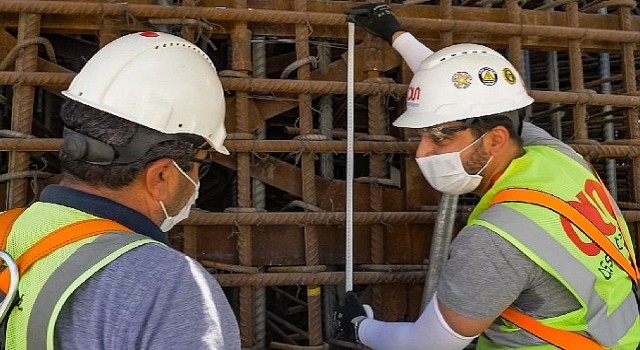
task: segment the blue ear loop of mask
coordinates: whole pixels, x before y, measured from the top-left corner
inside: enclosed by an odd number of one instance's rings
[[[197,183],[189,176],[172,160],[174,166],[177,168],[180,173],[184,176],[194,185],[195,189],[193,193],[185,205],[180,211],[179,213],[174,216],[169,216],[169,215],[163,202],[161,201],[159,202],[164,213],[165,217],[159,228],[164,232],[168,231],[181,221],[187,218],[189,215],[191,207],[194,205],[199,194],[200,181]]]

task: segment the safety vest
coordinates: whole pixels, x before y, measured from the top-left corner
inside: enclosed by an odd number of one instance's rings
[[[145,236],[133,233],[128,228],[110,220],[102,219],[74,209],[55,204],[36,202],[19,215],[15,221],[4,226],[11,228],[7,238],[0,240],[0,246],[6,243],[5,251],[13,257],[21,271],[18,289],[19,297],[18,303],[13,309],[8,319],[5,349],[54,349],[54,331],[57,318],[64,304],[73,292],[84,282],[102,268],[126,252],[144,244],[152,243],[162,244]],[[8,286],[8,273],[5,269],[0,275],[0,288],[6,293]],[[5,233],[0,226],[0,237]],[[0,215],[0,223],[4,217],[7,213]]]
[[[631,260],[633,249],[627,227],[620,213],[614,205],[601,181],[584,166],[560,152],[548,146],[527,146],[523,156],[513,160],[504,173],[481,199],[469,217],[468,224],[484,226],[507,240],[539,266],[558,280],[574,296],[581,306],[576,310],[556,317],[539,320],[542,325],[587,336],[607,348],[636,350],[640,339],[640,319],[630,276],[619,266],[595,243],[563,216],[542,206],[530,204],[525,197],[519,202],[505,202],[494,204],[495,197],[505,190],[519,188],[550,194],[576,209],[591,221],[615,246],[626,260]],[[541,340],[512,323],[503,320],[502,324],[493,324],[479,340],[478,349],[554,349],[558,348]],[[522,344],[538,344],[531,347]]]

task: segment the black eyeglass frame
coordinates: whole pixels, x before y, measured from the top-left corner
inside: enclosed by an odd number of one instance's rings
[[[198,175],[200,180],[201,179],[208,173],[211,168],[213,162],[211,153],[207,152],[207,153],[204,159],[200,159],[195,157],[190,158],[189,161],[199,163],[200,165],[198,171]]]
[[[423,128],[423,132],[429,133],[434,140],[438,141],[442,141],[446,136],[450,136],[458,132],[463,131],[471,127],[467,125],[458,125],[460,126],[445,127],[441,126],[433,127],[427,127]]]

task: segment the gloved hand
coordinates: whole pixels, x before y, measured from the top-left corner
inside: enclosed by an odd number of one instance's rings
[[[345,296],[333,313],[333,322],[337,338],[349,341],[356,342],[358,341],[358,336],[356,333],[355,325],[352,321],[356,318],[361,317],[366,317],[367,315],[365,308],[359,300],[357,296],[353,291],[348,291]]]
[[[371,3],[352,8],[345,11],[348,21],[361,26],[373,35],[383,38],[392,44],[392,38],[394,33],[403,29],[393,14],[389,6],[383,3]]]

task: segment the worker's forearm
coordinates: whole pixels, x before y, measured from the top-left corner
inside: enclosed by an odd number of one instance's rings
[[[393,48],[399,53],[410,68],[414,73],[418,70],[422,61],[433,53],[433,51],[420,42],[409,32],[397,31],[393,36]]]

